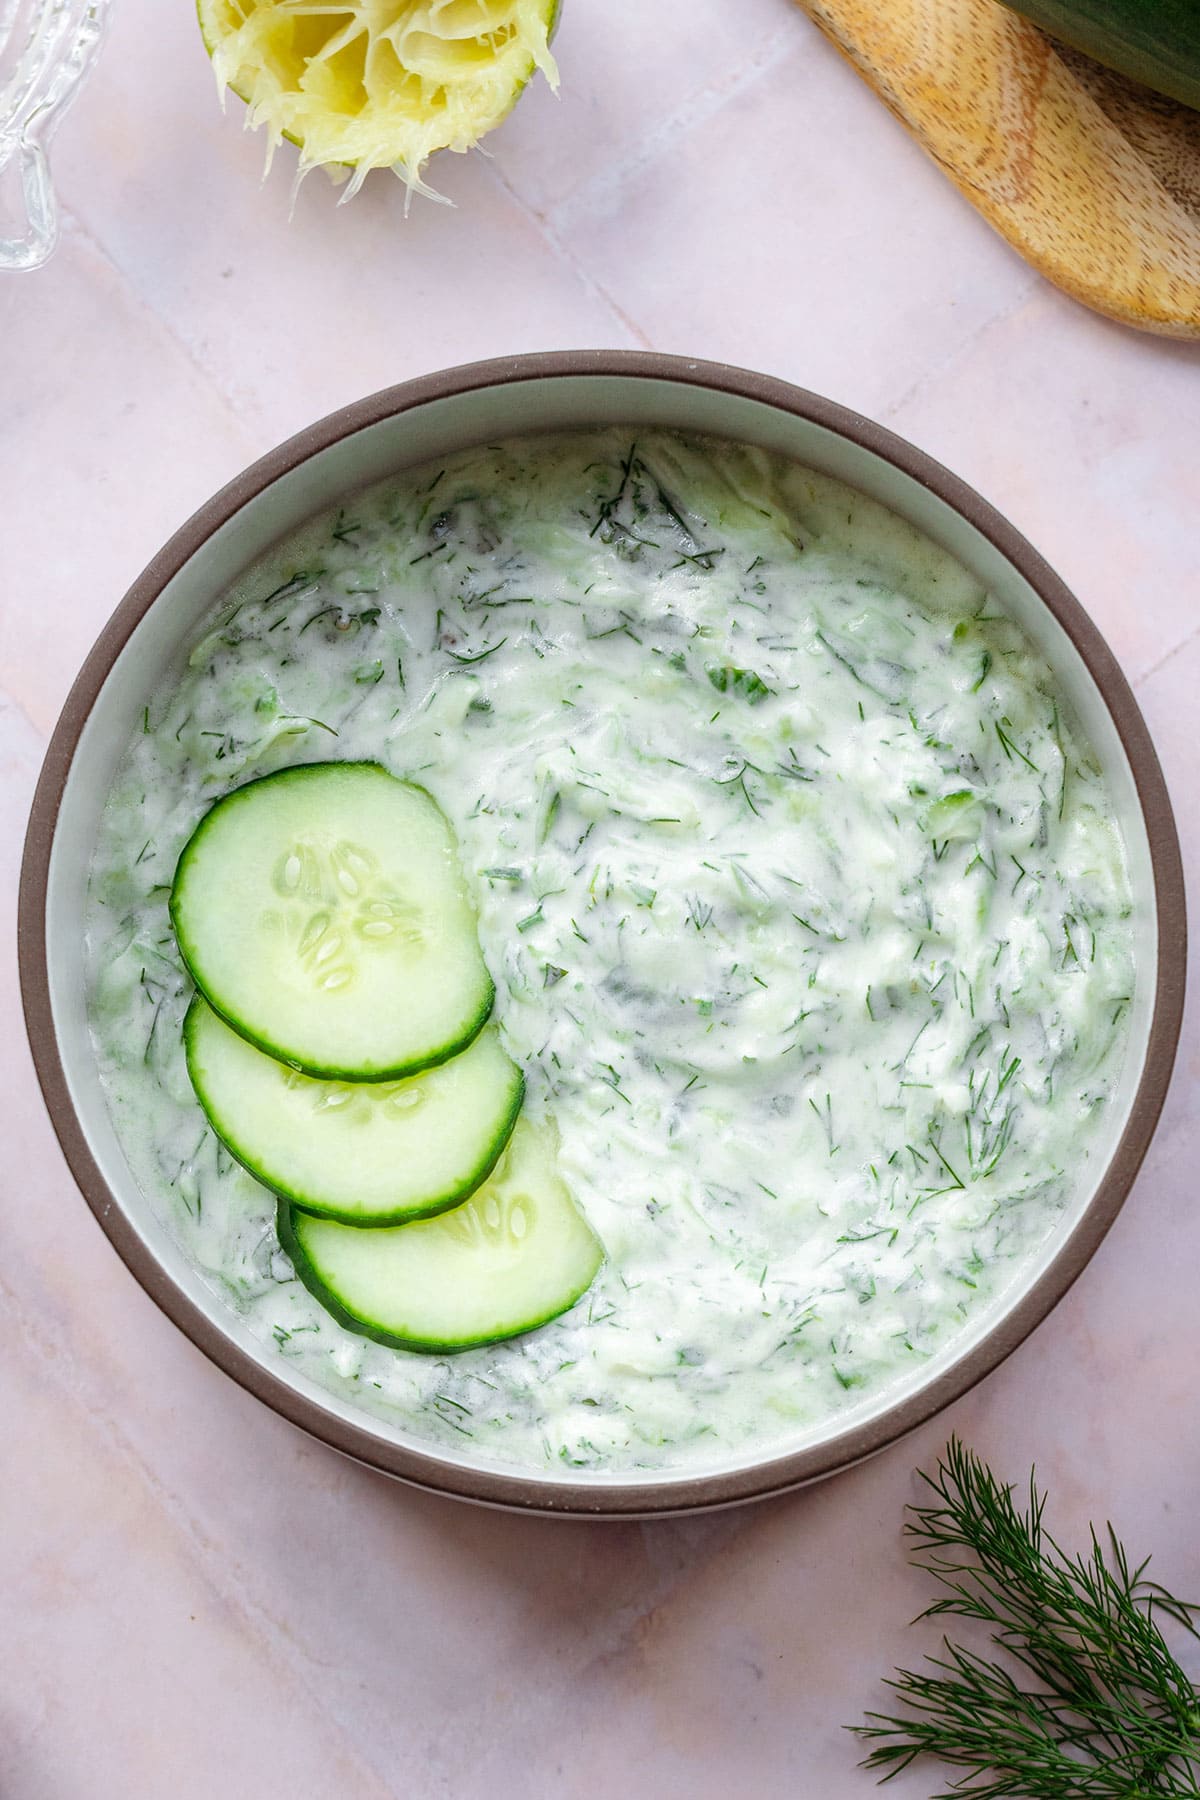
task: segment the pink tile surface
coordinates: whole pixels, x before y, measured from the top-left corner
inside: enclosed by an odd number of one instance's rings
[[[122,0],[101,68],[62,132],[57,162],[70,215],[63,245],[45,272],[0,283],[0,915],[10,948],[20,835],[44,740],[81,657],[129,579],[187,512],[248,459],[332,405],[445,362],[528,348],[637,343],[764,366],[885,418],[983,488],[1072,580],[1136,680],[1176,798],[1193,891],[1200,864],[1197,353],[1100,323],[1050,291],[996,241],[786,0],[659,0],[620,19],[599,0],[571,0],[561,34],[562,98],[533,91],[484,157],[454,160],[436,176],[456,208],[403,207],[401,189],[380,177],[347,209],[313,177],[288,224],[288,159],[260,186],[261,146],[218,110],[187,7]],[[1128,1207],[1092,1266],[1050,1320],[988,1383],[904,1445],[821,1489],[737,1513],[654,1525],[584,1526],[487,1514],[404,1491],[316,1446],[249,1399],[186,1344],[129,1279],[73,1189],[42,1111],[24,1041],[14,1025],[0,1047],[0,1091],[8,1173],[0,1219],[5,1477],[0,1484],[0,1583],[9,1673],[0,1687],[0,1791],[6,1800],[201,1800],[217,1794],[530,1800],[541,1795],[852,1800],[874,1791],[841,1727],[881,1700],[880,1675],[921,1641],[905,1627],[924,1591],[904,1563],[899,1529],[915,1468],[956,1428],[1016,1478],[1037,1460],[1064,1538],[1109,1515],[1172,1585],[1200,1592],[1196,1407],[1200,1040],[1192,1017],[1165,1122]],[[11,947],[0,963],[0,1007],[18,1014]],[[912,1773],[891,1791],[918,1800],[936,1781]]]
[[[954,468],[1005,511],[1061,573],[1095,617],[1134,683],[1159,664],[1200,622],[1200,597],[1195,576],[1200,510],[1200,461],[1193,448],[1200,425],[1200,359],[1196,347],[1138,335],[1092,314],[1040,281],[1018,308],[994,320],[885,413],[888,423]]]
[[[691,352],[698,343],[706,355],[763,368],[877,414],[942,365],[983,325],[1021,300],[1037,279],[968,208],[954,205],[942,178],[818,33],[805,26],[785,56],[751,68],[718,110],[687,120],[663,143],[653,139],[629,171],[591,180],[550,215],[556,235],[656,348]],[[947,256],[948,232],[953,232],[957,255]]]

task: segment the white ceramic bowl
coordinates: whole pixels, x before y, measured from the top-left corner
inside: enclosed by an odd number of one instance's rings
[[[31,817],[22,882],[20,928],[22,980],[28,1026],[43,1090],[64,1151],[83,1193],[128,1266],[173,1320],[219,1365],[276,1410],[327,1443],[396,1477],[459,1496],[507,1506],[600,1516],[651,1514],[733,1503],[817,1479],[873,1453],[956,1397],[1003,1359],[1048,1312],[1088,1261],[1128,1193],[1162,1107],[1178,1036],[1185,964],[1183,886],[1174,824],[1159,765],[1129,687],[1088,616],[1028,543],[972,490],[903,441],[853,413],[783,383],[732,368],[639,353],[575,352],[472,365],[405,384],[338,412],[268,455],[204,506],[161,551],[122,602],[83,666],[51,743]],[[558,1477],[462,1455],[451,1459],[323,1389],[253,1336],[229,1303],[194,1269],[129,1171],[108,1116],[87,1026],[82,942],[87,873],[107,790],[148,698],[192,639],[205,611],[273,542],[340,498],[410,464],[509,435],[618,423],[629,427],[663,426],[761,445],[835,476],[889,507],[948,549],[991,590],[1043,653],[1105,768],[1124,836],[1137,908],[1138,977],[1126,1067],[1094,1164],[1097,1173],[1014,1283],[919,1373],[767,1458],[748,1450],[719,1464],[675,1474]]]

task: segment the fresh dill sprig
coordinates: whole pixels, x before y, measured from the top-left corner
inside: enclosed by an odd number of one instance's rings
[[[1093,1527],[1089,1551],[1072,1555],[1060,1548],[1042,1524],[1045,1500],[1032,1474],[1024,1503],[954,1437],[934,1475],[921,1474],[933,1500],[911,1508],[906,1527],[913,1564],[933,1575],[945,1591],[920,1617],[954,1615],[981,1623],[990,1631],[991,1655],[943,1639],[943,1651],[918,1672],[901,1668],[888,1684],[910,1710],[906,1715],[867,1714],[867,1723],[850,1728],[871,1747],[864,1764],[886,1781],[926,1754],[965,1771],[932,1800],[1002,1800],[1144,1800],[1200,1796],[1200,1697],[1160,1631],[1160,1617],[1197,1637],[1196,1606],[1176,1599],[1145,1576],[1146,1560],[1134,1567],[1110,1525],[1105,1544]]]

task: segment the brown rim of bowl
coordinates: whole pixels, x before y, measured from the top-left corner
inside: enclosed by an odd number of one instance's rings
[[[145,1291],[198,1348],[253,1395],[317,1439],[369,1466],[422,1488],[508,1509],[603,1518],[645,1517],[740,1503],[795,1488],[863,1460],[917,1427],[996,1368],[1046,1316],[1081,1272],[1110,1228],[1140,1167],[1165,1100],[1180,1030],[1186,961],[1184,888],[1178,839],[1162,771],[1136,701],[1106,642],[1079,603],[1033,547],[974,490],[928,456],[873,421],[786,382],[732,366],[638,351],[545,352],[474,363],[413,379],[340,409],[296,435],[236,477],[186,521],[136,580],[96,640],[69,694],[50,742],[31,810],[20,881],[18,940],[23,1006],[36,1069],[52,1123],[72,1174],[105,1233]],[[1017,568],[1063,627],[1099,688],[1129,759],[1148,836],[1155,887],[1159,944],[1156,989],[1145,1064],[1121,1138],[1089,1207],[1037,1280],[992,1331],[922,1390],[828,1442],[720,1474],[596,1485],[480,1470],[383,1441],[368,1429],[335,1417],[235,1345],[165,1273],[126,1218],[98,1171],[73,1105],[56,1043],[50,1004],[45,922],[49,865],[57,817],[78,741],[96,697],[131,633],[165,586],[216,530],[281,476],[338,440],[427,403],[489,387],[571,376],[620,377],[682,383],[757,401],[829,429],[899,468],[959,513]]]

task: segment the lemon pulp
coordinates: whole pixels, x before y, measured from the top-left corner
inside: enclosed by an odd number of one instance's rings
[[[432,194],[420,177],[425,162],[437,150],[467,151],[507,115],[536,68],[556,87],[558,74],[548,46],[559,0],[198,0],[199,23],[220,87],[229,87],[249,105],[251,126],[266,126],[272,151],[284,136],[300,147],[300,174],[315,165],[347,165],[353,170],[346,196],[356,191],[371,168],[390,167],[414,190]]]

